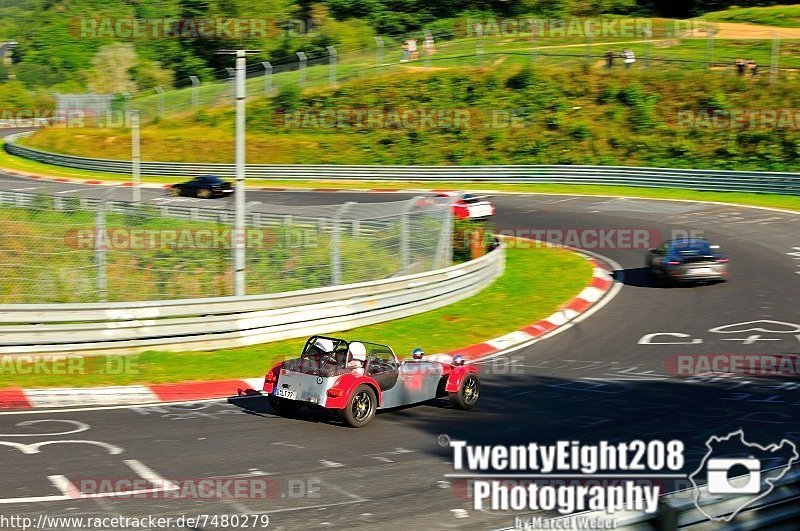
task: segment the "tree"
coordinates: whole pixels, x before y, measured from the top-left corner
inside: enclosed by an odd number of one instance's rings
[[[92,60],[92,69],[89,80],[89,87],[91,91],[99,93],[114,93],[133,92],[136,86],[131,76],[132,69],[138,64],[138,57],[132,43],[116,43],[101,47]]]

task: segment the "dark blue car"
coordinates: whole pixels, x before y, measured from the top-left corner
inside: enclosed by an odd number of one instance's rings
[[[181,196],[185,196],[203,198],[224,197],[232,194],[234,190],[229,182],[223,180],[216,176],[210,175],[208,176],[200,176],[195,178],[190,181],[173,185],[168,191],[169,195],[176,197]]]

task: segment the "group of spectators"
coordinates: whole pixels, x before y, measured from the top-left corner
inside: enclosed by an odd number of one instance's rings
[[[613,68],[616,59],[621,58],[626,69],[627,68],[631,68],[636,61],[636,57],[634,52],[629,49],[625,49],[619,55],[613,50],[607,51],[605,55],[606,63],[607,68]]]
[[[754,77],[758,75],[758,65],[756,61],[752,60],[748,60],[737,58],[735,61],[735,65],[738,75],[743,76],[749,71]]]
[[[418,42],[416,39],[405,39],[402,44],[402,57],[400,62],[403,63],[419,59]],[[428,33],[425,38],[423,46],[423,50],[426,56],[432,56],[435,52],[435,41],[432,34]]]

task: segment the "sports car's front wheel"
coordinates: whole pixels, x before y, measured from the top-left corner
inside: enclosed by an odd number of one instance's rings
[[[377,399],[375,391],[369,385],[359,385],[352,394],[347,406],[342,412],[342,418],[349,426],[358,428],[366,426],[374,417],[377,407]]]
[[[474,408],[477,403],[480,393],[480,382],[476,374],[470,374],[465,377],[457,391],[449,393],[450,401],[454,408],[464,410],[470,410]]]
[[[268,401],[273,410],[279,415],[289,417],[295,415],[302,406],[299,402],[269,395],[268,397]]]

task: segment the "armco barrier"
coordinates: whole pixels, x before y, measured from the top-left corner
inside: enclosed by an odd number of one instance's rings
[[[4,355],[24,354],[31,355],[64,352],[82,354],[123,354],[155,349],[183,351],[228,348],[345,330],[426,312],[472,296],[492,283],[505,269],[505,246],[501,246],[483,257],[466,263],[435,271],[364,283],[268,295],[170,301],[154,301],[131,303],[47,304],[0,305],[0,353]]]
[[[315,165],[256,165],[247,165],[247,177],[288,180],[299,179],[342,180],[431,181],[467,182],[591,184],[632,186],[654,188],[680,188],[707,191],[740,191],[800,195],[800,173],[748,172],[630,167],[560,166],[337,166]],[[10,153],[25,158],[59,166],[124,174],[130,174],[132,169],[131,161],[85,158],[47,152],[22,146],[15,142],[19,137],[28,133],[20,133],[6,137],[5,149]],[[236,171],[233,164],[141,162],[141,172],[145,175],[176,176],[192,176],[210,174],[232,177]]]

